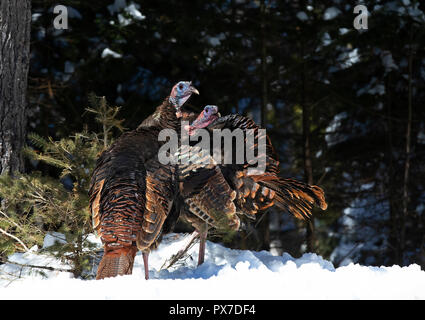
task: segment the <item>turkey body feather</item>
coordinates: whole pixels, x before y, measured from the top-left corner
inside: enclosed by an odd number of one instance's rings
[[[231,114],[217,119],[206,127],[210,134],[210,153],[206,155],[198,151],[197,146],[192,146],[185,150],[180,148],[180,158],[184,159],[187,153],[191,152],[191,161],[177,167],[178,173],[181,183],[180,193],[186,205],[182,215],[188,217],[195,228],[203,224],[200,220],[217,229],[225,229],[238,230],[240,225],[239,218],[245,216],[255,219],[257,213],[275,205],[290,213],[298,219],[309,219],[314,205],[324,210],[327,206],[323,190],[317,186],[312,186],[294,179],[286,179],[279,177],[279,160],[268,136],[252,119],[236,114]],[[226,164],[224,160],[226,150],[221,146],[221,160],[214,159],[213,138],[215,129],[241,130],[244,134],[244,143],[246,148],[251,148],[257,155],[257,161],[262,157],[265,164],[265,170],[261,172],[251,171],[258,163],[254,163],[245,157],[242,163],[233,162]],[[232,146],[232,160],[237,159],[235,140]],[[261,141],[265,142],[265,152],[261,154],[258,144]],[[248,140],[247,133],[251,130],[254,139]],[[199,154],[198,158],[192,154]],[[209,157],[209,161],[204,160]]]
[[[172,209],[175,196],[174,167],[161,164],[158,159],[158,151],[163,142],[158,141],[158,133],[165,128],[178,128],[178,121],[174,113],[173,108],[169,106],[167,98],[162,105],[158,107],[153,116],[135,130],[123,134],[106,150],[102,153],[93,172],[89,194],[94,228],[100,236],[104,245],[104,255],[98,268],[97,279],[131,273],[135,254],[140,250],[146,254],[157,245],[160,239],[166,218],[169,218],[166,224],[168,229],[178,217],[168,217],[170,212],[176,212]]]
[[[187,82],[181,82],[173,87],[172,94],[135,130],[125,133],[101,154],[93,171],[89,193],[91,210],[94,228],[100,236],[104,245],[104,254],[98,268],[97,279],[119,275],[131,274],[135,256],[138,250],[142,250],[145,267],[145,277],[148,278],[148,255],[150,250],[156,248],[163,234],[173,230],[178,217],[192,224],[201,236],[200,253],[198,263],[202,263],[206,237],[209,227],[227,231],[240,229],[240,217],[246,216],[255,219],[257,213],[274,205],[281,207],[300,219],[309,219],[314,204],[324,210],[327,206],[322,188],[291,179],[279,178],[279,161],[267,134],[249,118],[234,114],[222,117],[214,116],[206,128],[209,132],[210,146],[214,144],[214,131],[218,129],[239,130],[243,133],[243,143],[265,163],[265,169],[261,172],[251,170],[257,165],[245,156],[240,163],[222,161],[227,151],[221,148],[220,161],[216,161],[213,147],[208,153],[200,152],[199,147],[194,144],[180,147],[176,155],[181,160],[190,158],[176,164],[162,164],[158,158],[158,151],[164,143],[157,139],[161,129],[173,129],[180,134],[180,120],[193,121],[197,117],[193,112],[182,110],[181,106],[188,98],[188,91],[198,92]],[[260,152],[259,141],[265,142],[265,152]],[[238,158],[233,140],[232,159]],[[199,125],[203,118],[198,116],[195,122]],[[253,139],[248,139],[248,132],[253,133]],[[217,107],[208,110],[208,115]]]

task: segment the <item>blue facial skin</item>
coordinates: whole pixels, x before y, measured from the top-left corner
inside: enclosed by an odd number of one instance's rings
[[[190,87],[191,82],[182,82],[184,81],[177,83],[177,98],[180,98],[186,95],[188,91],[189,85]]]
[[[213,105],[208,105],[204,107],[203,117],[205,118],[209,118],[212,115],[217,113],[218,109],[218,107]]]
[[[177,109],[179,109],[189,98],[193,93],[198,94],[199,94],[199,91],[194,87],[192,85],[191,81],[180,81],[174,86],[169,99],[170,103]]]

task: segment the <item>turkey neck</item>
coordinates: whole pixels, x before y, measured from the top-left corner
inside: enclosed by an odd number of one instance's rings
[[[176,116],[176,112],[175,108],[169,101],[169,96],[164,99],[162,104],[156,108],[155,112],[152,114],[141,123],[137,129],[138,130],[151,127],[155,127],[159,129],[170,129],[179,130],[179,126],[180,122]]]

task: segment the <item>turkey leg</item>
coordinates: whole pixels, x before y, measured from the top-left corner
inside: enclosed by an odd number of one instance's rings
[[[145,278],[147,281],[149,278],[149,271],[148,262],[149,252],[142,252],[143,260],[144,264]]]
[[[202,264],[204,262],[205,254],[206,239],[207,237],[208,229],[206,228],[205,230],[199,231],[200,242],[199,247],[198,262],[198,266]]]

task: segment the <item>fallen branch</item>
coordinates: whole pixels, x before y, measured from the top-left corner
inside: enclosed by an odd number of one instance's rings
[[[163,265],[161,266],[160,270],[165,269],[163,268],[168,269],[181,259],[182,259],[189,249],[199,240],[200,236],[198,232],[194,231],[191,235],[191,238],[187,246],[183,249],[179,251],[169,259],[165,261]],[[164,266],[168,263],[167,267]]]
[[[45,270],[53,271],[68,272],[72,272],[72,269],[65,269],[52,267],[46,266],[39,266],[35,265],[23,264],[7,260],[0,259],[0,262],[5,263],[11,264],[23,267],[32,268],[47,269]]]

